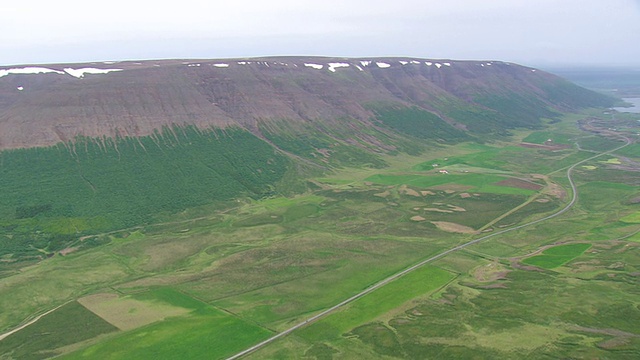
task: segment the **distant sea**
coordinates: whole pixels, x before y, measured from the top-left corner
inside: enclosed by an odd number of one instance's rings
[[[633,106],[631,107],[614,107],[613,109],[619,112],[636,113],[640,113],[640,98],[622,98],[625,102],[633,104]]]

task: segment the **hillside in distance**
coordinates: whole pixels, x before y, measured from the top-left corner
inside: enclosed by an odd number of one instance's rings
[[[502,134],[514,127],[538,127],[540,117],[552,117],[556,111],[567,111],[582,107],[608,105],[612,100],[584,90],[558,77],[535,69],[498,61],[462,61],[403,58],[372,58],[360,59],[283,57],[239,60],[156,61],[18,66],[0,69],[0,149],[46,146],[72,141],[79,135],[86,137],[133,137],[150,135],[164,127],[193,125],[200,129],[236,127],[245,129],[262,138],[269,135],[322,133],[332,138],[352,138],[363,146],[374,144],[397,134],[446,141],[471,135]],[[418,119],[400,120],[388,111],[408,110],[417,111]],[[392,140],[386,148],[397,145]]]
[[[403,153],[416,155],[433,146],[474,140],[488,141],[506,136],[511,128],[541,128],[543,119],[584,107],[611,105],[612,99],[584,89],[558,77],[535,69],[497,61],[464,61],[393,58],[356,59],[283,57],[277,58],[187,61],[183,60],[19,66],[0,69],[0,169],[0,185],[6,194],[0,202],[0,232],[13,240],[0,243],[0,254],[22,259],[38,259],[65,247],[82,236],[155,222],[196,206],[229,203],[239,198],[259,198],[305,191],[304,175],[347,166],[380,168],[386,165],[381,155]]]

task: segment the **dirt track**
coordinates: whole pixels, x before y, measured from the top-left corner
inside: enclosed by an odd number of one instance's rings
[[[37,316],[33,319],[26,323],[12,330],[0,335],[0,341],[9,336],[38,321],[42,317],[51,313],[72,301],[69,301],[62,304],[42,314]]]

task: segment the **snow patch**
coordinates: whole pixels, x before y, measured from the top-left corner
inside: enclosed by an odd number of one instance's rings
[[[23,68],[0,69],[0,77],[6,76],[10,74],[34,74],[49,73],[64,74],[64,72],[47,68],[39,67],[26,67]]]
[[[108,69],[86,68],[75,69],[71,68],[64,68],[64,71],[70,75],[75,77],[78,78],[83,78],[85,74],[106,74],[110,72],[115,72],[124,70],[122,69]]]
[[[349,67],[350,65],[346,63],[328,63],[329,68],[327,69],[332,72],[333,72],[337,71],[334,69],[338,68],[343,67]]]
[[[435,63],[435,65],[437,68],[441,68],[442,64],[438,63]]]
[[[196,64],[189,64],[186,66],[191,67],[199,67],[202,65],[198,63]]]
[[[364,71],[363,68],[357,65],[354,66],[360,71]]]
[[[307,67],[311,67],[311,68],[319,70],[323,68],[324,66],[319,64],[307,63],[303,64]]]
[[[446,62],[442,64],[448,67],[452,66],[451,65],[450,63]]]
[[[424,63],[428,66],[432,66],[434,64],[431,62],[426,62]]]
[[[240,61],[238,62],[237,63],[237,64],[242,65],[246,65],[249,63],[245,61]]]
[[[380,68],[389,68],[391,65],[387,63],[381,62],[376,62],[376,65]]]
[[[217,63],[212,65],[215,67],[221,68],[225,68],[229,67],[229,64],[223,63]]]
[[[401,65],[405,65],[409,63],[408,61],[401,61],[403,60],[399,61],[399,62]]]
[[[20,86],[18,86],[17,89],[19,91],[23,91],[24,89],[24,87]]]
[[[536,70],[534,69],[532,69],[531,72],[536,72]]]
[[[412,59],[411,64],[420,64],[420,62],[415,60],[413,60]]]
[[[371,64],[371,61],[360,61],[360,62],[363,67],[365,67]]]

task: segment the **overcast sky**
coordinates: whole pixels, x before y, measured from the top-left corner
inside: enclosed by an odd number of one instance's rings
[[[405,56],[430,58],[501,60],[533,66],[580,65],[628,65],[640,68],[640,0],[398,0],[324,0],[320,1],[280,0],[207,1],[203,0],[114,0],[99,2],[72,0],[3,0],[0,6],[0,65],[166,58],[222,58],[276,55],[379,56]]]

